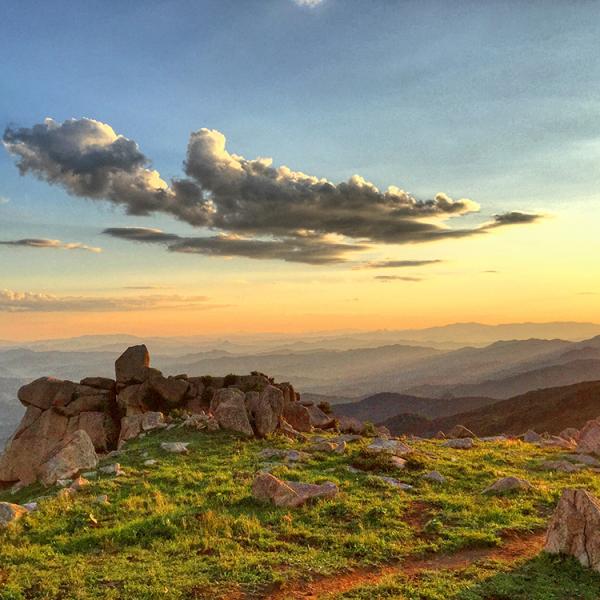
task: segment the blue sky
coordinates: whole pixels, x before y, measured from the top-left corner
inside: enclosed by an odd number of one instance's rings
[[[180,175],[190,132],[205,126],[225,133],[229,151],[251,158],[265,155],[290,168],[338,182],[358,173],[382,188],[394,184],[422,198],[442,191],[454,198],[470,197],[482,205],[482,214],[463,217],[465,223],[479,223],[498,211],[525,210],[536,212],[586,211],[597,202],[599,144],[600,76],[597,35],[600,4],[593,2],[470,2],[366,0],[324,0],[311,8],[290,0],[228,0],[95,2],[76,3],[57,0],[45,3],[22,1],[3,7],[0,46],[4,58],[0,83],[0,123],[27,128],[49,116],[57,120],[88,117],[110,124],[116,132],[136,141],[165,180]],[[194,275],[226,271],[233,276],[252,268],[257,274],[284,267],[243,259],[217,263],[203,257],[173,257],[153,246],[142,257],[131,244],[99,235],[104,226],[146,226],[186,234],[193,228],[166,216],[131,217],[104,203],[70,198],[62,188],[19,175],[10,153],[0,151],[0,195],[9,201],[0,205],[0,238],[41,237],[96,245],[113,252],[102,258],[102,272],[137,272],[151,256],[157,270],[172,271],[175,264],[193,269]],[[7,249],[2,251],[0,274],[9,289],[52,289],[47,275],[55,277],[57,291],[75,290],[77,280],[98,262],[93,255]],[[439,249],[430,245],[424,253],[439,259]]]

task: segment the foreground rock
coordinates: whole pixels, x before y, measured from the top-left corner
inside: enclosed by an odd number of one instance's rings
[[[445,447],[456,449],[470,449],[474,447],[474,441],[470,438],[459,438],[455,439],[450,439],[441,444]]]
[[[0,528],[6,527],[12,523],[16,521],[29,512],[26,508],[19,505],[5,502],[0,502]]]
[[[581,489],[565,489],[563,493],[549,525],[545,547],[545,551],[552,554],[561,554],[573,556],[584,566],[600,572],[600,501],[588,492]]]
[[[395,440],[383,438],[375,438],[371,444],[366,448],[368,452],[372,454],[385,453],[401,457],[406,455],[412,452],[412,450],[409,446],[398,440]]]
[[[80,430],[69,436],[51,452],[39,469],[39,479],[45,485],[52,485],[62,479],[68,479],[78,474],[82,470],[95,468],[99,462],[91,439],[85,431]]]
[[[483,493],[489,495],[499,495],[514,491],[526,491],[532,489],[531,485],[528,481],[514,477],[506,477],[498,480],[484,490]]]
[[[334,498],[338,493],[338,488],[334,483],[328,482],[319,485],[281,480],[269,473],[261,472],[255,477],[252,488],[253,496],[260,501],[273,503],[276,507],[297,507],[303,505],[312,500],[323,498]]]

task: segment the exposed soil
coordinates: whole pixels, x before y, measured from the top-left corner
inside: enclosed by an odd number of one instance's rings
[[[414,577],[427,570],[461,570],[483,559],[492,559],[510,562],[529,559],[537,555],[542,549],[545,539],[545,531],[539,531],[534,533],[524,534],[511,533],[505,536],[503,544],[499,547],[466,549],[450,555],[434,555],[430,557],[409,559],[403,562],[372,569],[360,569],[347,573],[323,577],[309,582],[295,582],[282,589],[274,590],[260,597],[264,600],[316,600],[330,594],[346,592],[362,586],[378,584],[384,577],[402,574],[409,577]]]

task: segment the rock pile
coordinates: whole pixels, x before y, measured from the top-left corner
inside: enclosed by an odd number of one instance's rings
[[[170,413],[179,411],[190,414],[186,426],[198,429],[228,429],[246,436],[264,437],[278,430],[291,437],[312,431],[314,427],[323,429],[335,427],[335,420],[311,402],[303,402],[290,383],[275,383],[273,379],[257,371],[245,376],[210,377],[166,376],[150,366],[150,356],[145,345],[129,347],[115,362],[115,378],[87,377],[78,383],[43,377],[20,388],[18,398],[27,409],[24,417],[0,459],[0,485],[18,482],[23,486],[39,480],[49,485],[97,465],[97,453],[105,453],[146,432],[167,427]],[[360,423],[352,422],[350,427],[360,427]]]

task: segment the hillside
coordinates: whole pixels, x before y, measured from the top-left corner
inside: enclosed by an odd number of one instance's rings
[[[118,457],[122,473],[118,476],[99,473],[75,495],[58,488],[29,487],[15,494],[0,494],[0,500],[24,503],[40,497],[38,508],[8,530],[0,531],[0,596],[4,598],[51,599],[135,599],[276,600],[311,597],[338,600],[353,598],[488,600],[492,598],[564,600],[566,590],[571,598],[592,599],[600,587],[600,576],[579,566],[575,561],[555,559],[541,553],[545,526],[563,488],[577,486],[600,494],[600,479],[588,468],[572,474],[537,470],[543,460],[560,456],[559,451],[516,442],[481,443],[469,451],[452,450],[435,441],[415,442],[409,468],[395,471],[381,461],[370,462],[369,471],[350,471],[351,464],[365,468],[364,451],[370,439],[350,443],[344,454],[311,452],[312,439],[296,443],[280,438],[247,441],[227,432],[207,433],[176,429],[152,433],[130,442]],[[266,505],[253,498],[251,487],[256,473],[264,467],[280,478],[311,482],[331,481],[340,487],[339,496],[292,509]],[[482,496],[481,491],[503,474],[525,477],[535,486],[530,492],[502,497]],[[273,448],[308,452],[305,460],[293,463],[261,458],[261,452]],[[161,442],[189,442],[189,455],[173,455],[161,450]],[[444,485],[428,482],[423,475],[434,468],[447,478]],[[395,477],[414,488],[403,491],[381,479],[382,475]],[[103,459],[101,466],[113,464],[115,456]]]
[[[440,431],[448,431],[457,424],[462,424],[480,436],[498,435],[502,433],[519,434],[531,429],[541,432],[547,431],[552,434],[557,434],[566,427],[580,427],[588,420],[597,418],[600,414],[600,380],[559,387],[532,391],[507,400],[500,401],[482,408],[420,423],[407,420],[406,415],[401,415],[385,420],[384,424],[395,434],[404,433],[430,434]]]
[[[447,416],[471,410],[494,403],[495,399],[487,398],[479,398],[433,399],[394,393],[380,393],[368,397],[356,402],[340,404],[334,407],[334,413],[357,418],[363,421],[378,423],[402,413],[409,413],[430,418]]]

